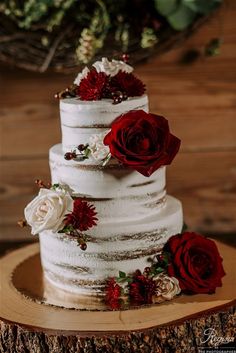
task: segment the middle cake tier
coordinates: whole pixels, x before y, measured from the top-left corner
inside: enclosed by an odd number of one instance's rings
[[[168,199],[165,188],[166,180],[165,176],[166,168],[163,167],[159,169],[148,178],[137,172],[127,167],[122,166],[118,162],[114,160],[105,166],[90,164],[84,164],[83,162],[69,161],[65,160],[64,157],[61,144],[53,146],[50,150],[49,160],[51,172],[52,183],[66,184],[73,190],[74,196],[81,197],[95,206],[98,216],[98,225],[90,230],[90,234],[105,237],[120,234],[132,234],[138,231],[143,232],[153,231],[157,228],[155,223],[163,222],[164,228],[168,228],[168,235],[172,235],[181,231],[183,220],[181,202],[174,198]]]
[[[123,166],[114,160],[105,166],[83,163],[85,162],[68,161],[64,159],[61,144],[53,146],[50,150],[50,166],[52,179],[52,183],[66,184],[71,188],[76,196],[82,196],[95,205],[97,211],[101,219],[108,222],[112,219],[115,223],[128,220],[138,220],[149,215],[156,214],[157,210],[163,208],[166,198],[166,193],[165,188],[166,180],[165,176],[166,168],[162,167],[150,176],[148,179],[138,172]]]

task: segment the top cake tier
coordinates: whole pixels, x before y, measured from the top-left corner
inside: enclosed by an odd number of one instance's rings
[[[149,111],[147,94],[142,96],[130,98],[115,105],[111,99],[104,99],[96,101],[83,101],[76,98],[68,98],[60,100],[60,112],[62,136],[62,144],[63,152],[69,151],[80,144],[87,144],[90,136],[94,134],[101,133],[109,128],[114,120],[119,116],[131,110],[136,110],[140,109],[146,112]]]

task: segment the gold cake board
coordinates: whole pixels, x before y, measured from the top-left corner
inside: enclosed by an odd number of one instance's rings
[[[84,310],[84,302],[77,301],[76,297],[54,291],[49,284],[44,282],[39,253],[39,244],[33,244],[14,251],[0,259],[1,276],[0,281],[1,286],[0,317],[1,328],[0,351],[9,352],[24,352],[21,347],[25,346],[25,351],[30,348],[30,353],[37,352],[65,352],[65,344],[69,352],[127,352],[133,351],[136,344],[135,352],[165,352],[165,345],[168,340],[168,350],[171,344],[182,344],[181,352],[188,351],[204,333],[204,327],[213,327],[219,336],[233,335],[234,327],[234,312],[236,293],[236,263],[235,248],[217,241],[218,250],[225,261],[223,263],[226,275],[223,279],[223,286],[217,289],[215,294],[209,295],[204,294],[191,296],[183,295],[171,301],[145,307],[120,311],[110,311],[99,305],[86,303],[88,310]],[[133,342],[131,346],[127,343],[129,339]],[[145,349],[150,345],[150,350]],[[94,348],[89,349],[89,345]]]

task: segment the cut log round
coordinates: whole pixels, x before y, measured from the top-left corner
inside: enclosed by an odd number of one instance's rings
[[[43,281],[39,258],[39,244],[34,244],[15,251],[7,255],[0,260],[1,274],[1,295],[0,318],[1,331],[0,340],[0,352],[25,352],[36,353],[84,352],[88,353],[129,352],[167,353],[172,352],[198,352],[199,347],[214,346],[225,343],[232,347],[235,325],[236,283],[235,268],[236,270],[235,249],[222,243],[216,243],[223,258],[226,275],[223,279],[223,286],[217,289],[214,295],[197,295],[191,296],[183,295],[172,301],[136,309],[132,309],[120,311],[102,311],[73,309],[62,297],[61,305],[49,305],[39,290],[42,286]],[[211,333],[211,337],[206,335],[206,328]]]

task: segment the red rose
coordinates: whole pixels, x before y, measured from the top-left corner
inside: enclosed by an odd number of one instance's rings
[[[185,232],[185,233],[176,235],[170,238],[164,248],[164,251],[169,252],[171,256],[170,263],[167,269],[169,275],[178,278],[181,289],[186,293],[214,293],[216,288],[222,286],[221,279],[225,274],[222,264],[222,259],[215,244],[212,240],[208,239],[201,235],[194,233]]]
[[[104,138],[104,144],[109,146],[111,155],[117,159],[123,164],[136,170],[145,176],[149,176],[159,168],[164,165],[170,164],[180,148],[180,140],[169,132],[168,122],[164,117],[147,113],[142,110],[134,110],[120,116],[112,123],[111,130]]]

